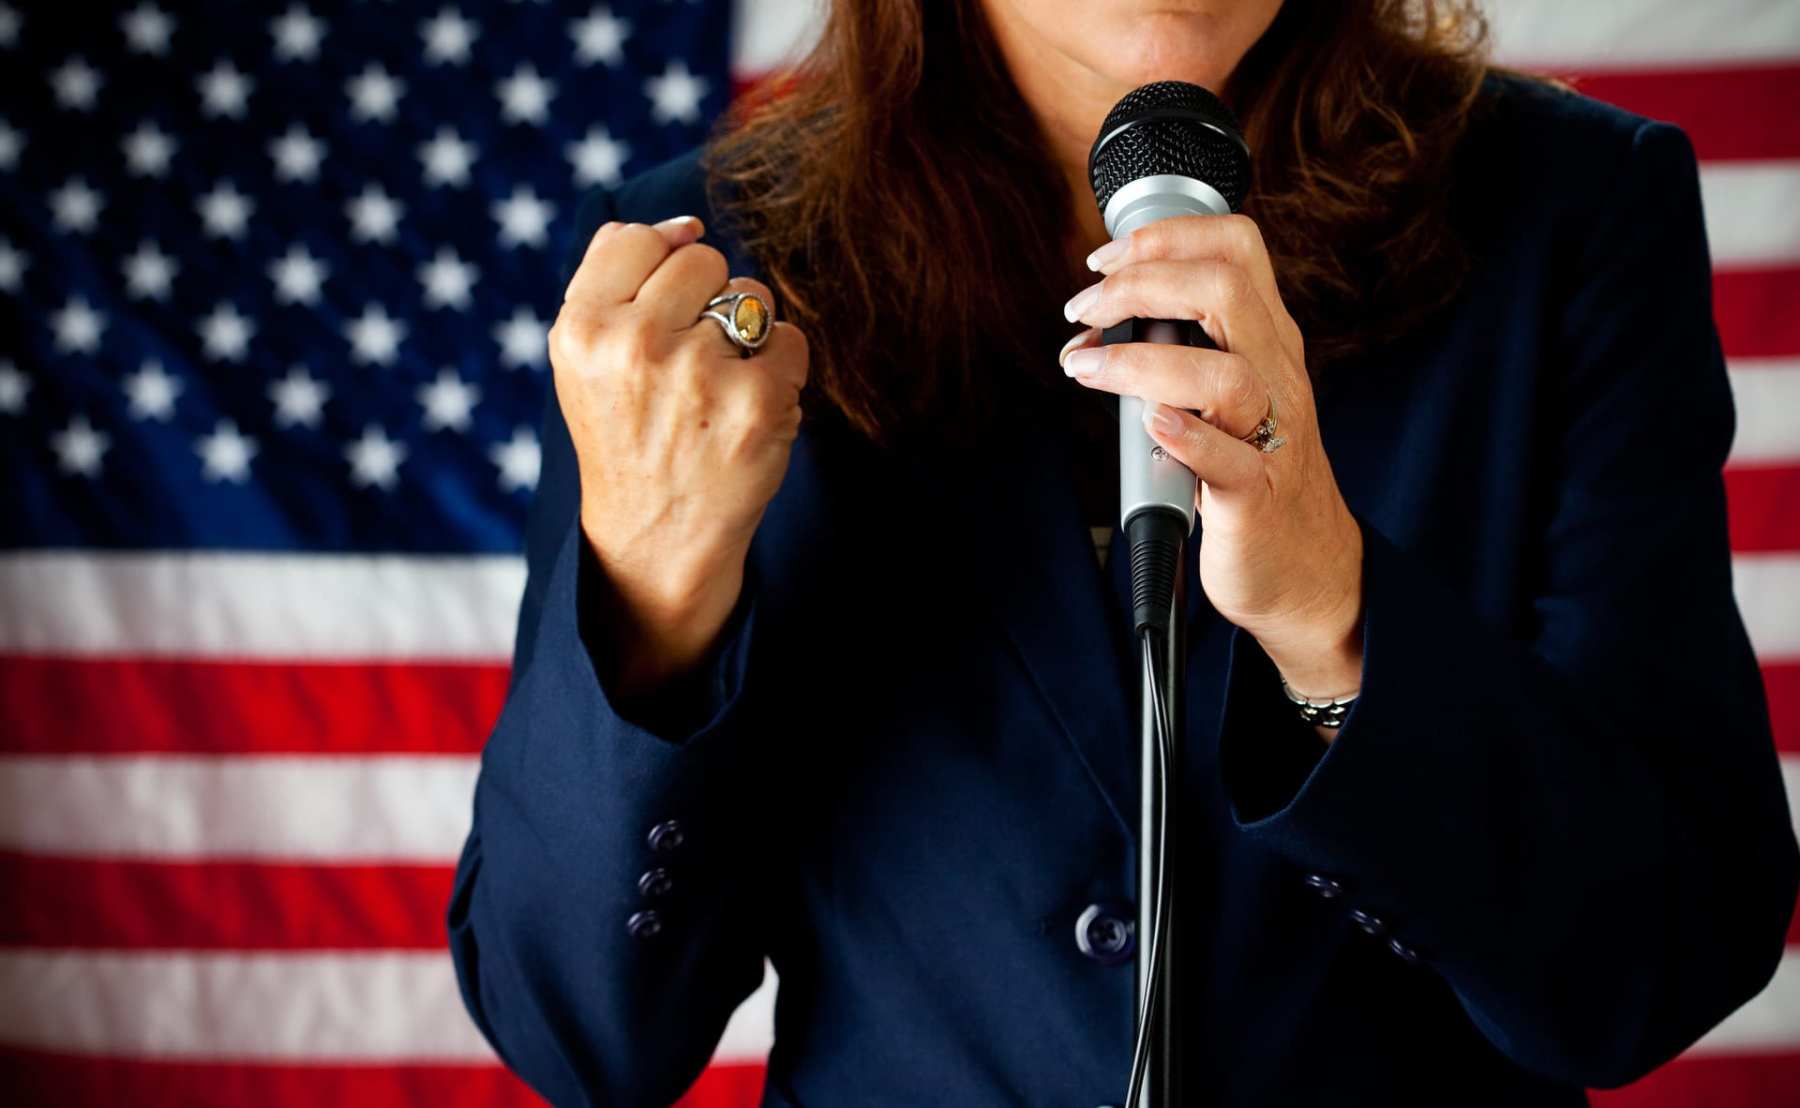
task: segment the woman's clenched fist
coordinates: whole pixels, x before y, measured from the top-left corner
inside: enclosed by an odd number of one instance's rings
[[[700,318],[709,300],[725,291],[752,291],[774,307],[772,292],[752,278],[731,277],[721,251],[697,241],[703,229],[698,218],[682,217],[654,225],[608,222],[593,235],[548,336],[556,393],[578,457],[581,491],[580,524],[610,587],[604,623],[612,645],[609,684],[622,693],[645,691],[686,670],[705,654],[738,601],[750,541],[784,474],[800,422],[799,396],[808,372],[808,342],[793,325],[779,322],[755,356],[745,359],[714,320]]]

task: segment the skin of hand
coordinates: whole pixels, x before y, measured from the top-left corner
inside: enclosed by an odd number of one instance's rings
[[[594,232],[547,337],[556,393],[579,462],[581,526],[610,590],[605,620],[617,671],[605,676],[616,691],[627,695],[655,687],[696,665],[712,644],[738,601],[751,539],[783,477],[800,424],[799,396],[810,366],[807,340],[795,326],[779,321],[757,353],[744,359],[716,321],[700,317],[710,299],[726,291],[753,292],[774,308],[771,290],[752,278],[730,277],[723,253],[698,241],[704,227],[690,215],[655,224],[608,222]]]

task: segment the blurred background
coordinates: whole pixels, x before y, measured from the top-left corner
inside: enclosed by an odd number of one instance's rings
[[[523,569],[516,551],[539,468],[536,429],[548,382],[544,333],[560,299],[558,263],[582,189],[626,178],[692,146],[735,91],[803,50],[818,21],[811,3],[771,0],[617,0],[609,5],[504,0],[0,4],[0,454],[6,466],[0,566],[0,1100],[10,1104],[521,1105],[538,1101],[499,1066],[462,1010],[441,927],[482,743],[501,702]],[[1501,59],[1572,79],[1584,92],[1684,126],[1701,156],[1717,315],[1738,402],[1738,433],[1727,477],[1739,602],[1762,661],[1790,796],[1800,790],[1800,4],[1790,0],[1489,0]],[[1800,1106],[1800,929],[1772,986],[1675,1063],[1630,1088],[1595,1096],[1601,1106]],[[773,974],[735,1017],[688,1105],[751,1108],[772,1034]]]

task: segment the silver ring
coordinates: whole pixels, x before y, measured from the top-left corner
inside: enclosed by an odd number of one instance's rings
[[[1276,434],[1278,424],[1274,394],[1270,392],[1269,399],[1268,412],[1250,434],[1241,439],[1266,454],[1271,454],[1287,443],[1287,439]]]
[[[710,300],[699,318],[710,318],[720,325],[728,339],[739,349],[741,357],[747,358],[766,343],[772,330],[772,313],[766,301],[756,294],[745,291],[734,291],[719,295]]]

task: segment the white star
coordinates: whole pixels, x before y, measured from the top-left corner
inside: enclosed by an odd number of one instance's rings
[[[547,339],[548,323],[534,317],[527,306],[518,306],[510,319],[495,326],[493,333],[501,348],[501,363],[508,368],[543,365],[547,358]]]
[[[98,349],[102,333],[107,325],[107,319],[80,297],[70,299],[62,309],[52,315],[51,322],[54,333],[53,343],[60,353],[93,353]]]
[[[369,183],[358,197],[353,198],[346,208],[351,221],[353,237],[360,242],[390,242],[394,239],[398,221],[403,209],[397,201],[387,195],[377,184]]]
[[[418,278],[424,287],[423,300],[427,307],[449,307],[465,311],[471,304],[471,286],[478,275],[477,267],[460,259],[450,247],[440,247],[434,259],[418,269]]]
[[[368,425],[358,440],[349,445],[345,453],[350,463],[352,482],[359,487],[375,486],[385,490],[393,487],[397,478],[397,469],[404,460],[407,452],[405,446],[389,438],[379,426]]]
[[[88,186],[83,179],[78,177],[70,180],[52,194],[50,198],[54,222],[63,230],[85,233],[94,229],[98,215],[103,205],[103,199],[99,193]]]
[[[0,414],[14,415],[23,411],[27,394],[30,388],[30,380],[21,373],[10,359],[0,359]]]
[[[325,24],[299,5],[294,5],[270,24],[270,32],[274,39],[274,55],[280,60],[311,60],[317,57],[320,42],[325,32]]]
[[[325,151],[323,143],[312,137],[300,124],[290,125],[286,133],[269,144],[269,153],[275,164],[275,175],[279,181],[310,181],[315,179]]]
[[[352,104],[351,116],[360,121],[377,120],[388,123],[394,119],[399,98],[404,91],[404,84],[389,74],[379,66],[372,63],[365,67],[362,73],[347,83],[346,88]]]
[[[145,239],[135,253],[125,258],[124,271],[129,294],[136,298],[162,300],[167,298],[173,278],[178,271],[178,266],[172,257],[162,253],[154,242]]]
[[[258,449],[255,441],[239,432],[233,421],[221,419],[212,433],[196,440],[196,450],[203,462],[203,475],[210,481],[245,482],[249,476],[250,463]]]
[[[0,120],[0,169],[11,170],[15,168],[24,142],[22,134]]]
[[[445,62],[459,64],[467,62],[477,26],[452,8],[445,8],[437,16],[421,25],[420,32],[425,41],[425,60],[434,64]]]
[[[228,61],[221,60],[197,82],[204,112],[207,116],[244,117],[247,106],[247,99],[253,89],[253,83]]]
[[[549,103],[555,94],[555,85],[538,74],[533,66],[521,63],[512,75],[496,85],[496,92],[501,102],[501,117],[511,123],[526,122],[541,125],[547,121]]]
[[[174,25],[170,17],[159,9],[148,3],[140,3],[137,7],[120,17],[120,26],[131,49],[137,52],[159,56],[166,54]]]
[[[489,449],[489,457],[499,468],[499,482],[503,491],[528,490],[536,487],[541,467],[541,449],[536,437],[527,427],[518,427],[508,442],[496,444]]]
[[[424,164],[424,176],[426,184],[433,186],[448,184],[459,186],[467,184],[475,150],[473,145],[462,141],[453,129],[441,126],[434,138],[419,147],[418,152]]]
[[[406,328],[402,321],[388,315],[384,306],[369,302],[360,317],[350,322],[345,332],[352,349],[352,356],[356,362],[390,365],[396,361],[399,345],[405,336]]]
[[[172,137],[158,128],[154,123],[146,121],[124,138],[123,147],[126,160],[131,172],[136,176],[161,177],[166,173],[177,144]]]
[[[200,221],[205,224],[207,234],[229,239],[243,238],[244,225],[250,222],[250,213],[256,210],[256,205],[229,181],[221,181],[199,199]]]
[[[86,111],[93,107],[99,90],[103,82],[99,72],[78,56],[70,59],[51,74],[51,81],[57,102],[64,108]]]
[[[0,5],[0,48],[9,48],[16,44],[21,22],[18,12],[9,5]]]
[[[644,92],[652,101],[651,114],[653,120],[660,123],[678,122],[691,123],[698,120],[700,103],[708,90],[708,82],[690,73],[684,63],[678,60],[670,62],[661,75],[645,81]]]
[[[493,216],[500,224],[500,243],[505,246],[529,245],[541,247],[547,243],[547,230],[554,214],[554,207],[539,199],[529,187],[517,186],[509,198],[494,203],[491,208]]]
[[[269,273],[275,285],[277,300],[283,303],[317,304],[320,294],[320,287],[326,275],[326,268],[320,260],[312,257],[303,244],[294,244],[285,255],[270,265]]]
[[[622,167],[630,152],[628,144],[613,138],[605,127],[597,126],[590,129],[581,141],[568,144],[565,148],[566,155],[574,166],[577,183],[582,186],[595,185],[616,185],[621,179]]]
[[[470,426],[472,411],[479,397],[479,390],[459,378],[452,368],[441,369],[435,382],[417,389],[416,397],[424,410],[423,421],[427,430],[439,430],[447,428],[465,432]]]
[[[279,427],[298,426],[316,427],[319,423],[323,407],[331,392],[323,383],[309,375],[303,367],[298,365],[291,368],[286,377],[270,384],[268,394],[275,407],[275,422]]]
[[[52,438],[53,448],[58,457],[60,467],[66,472],[92,477],[98,476],[102,457],[110,447],[110,436],[93,428],[85,416],[76,416],[67,427]]]
[[[29,266],[29,259],[6,240],[0,239],[0,291],[16,293],[21,289],[23,272]]]
[[[143,362],[138,370],[124,379],[123,385],[128,401],[130,413],[134,418],[162,421],[172,417],[176,398],[182,390],[182,382],[165,371],[159,360],[149,359]]]
[[[576,44],[576,58],[581,65],[590,65],[597,61],[613,66],[622,60],[622,45],[630,30],[630,23],[613,15],[607,7],[596,7],[587,17],[571,23],[570,32]]]
[[[200,322],[200,334],[206,356],[218,361],[241,361],[247,352],[249,343],[256,329],[252,320],[242,314],[230,302],[221,302]]]

